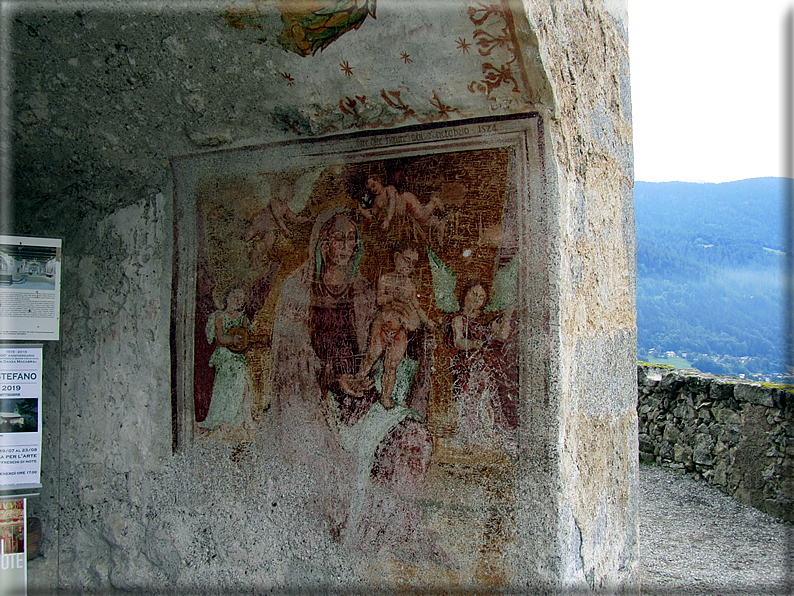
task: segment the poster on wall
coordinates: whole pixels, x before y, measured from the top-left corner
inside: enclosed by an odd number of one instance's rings
[[[331,537],[348,549],[387,554],[372,558],[373,569],[400,561],[424,561],[428,577],[441,573],[496,585],[510,574],[501,547],[514,540],[515,479],[521,454],[519,345],[523,328],[521,296],[522,207],[529,199],[527,163],[535,122],[529,120],[440,127],[183,157],[175,160],[176,270],[172,319],[179,448],[222,441],[253,445],[262,433],[276,437],[279,460],[289,469],[314,469],[314,505]],[[461,563],[477,552],[475,567]]]
[[[0,340],[59,340],[61,253],[61,239],[40,238],[0,235]]]
[[[0,489],[23,490],[40,488],[40,472],[42,431],[41,408],[42,384],[42,345],[0,345]]]
[[[0,499],[0,596],[18,596],[26,594],[27,551],[26,536],[27,532],[26,523],[26,499],[20,498]]]

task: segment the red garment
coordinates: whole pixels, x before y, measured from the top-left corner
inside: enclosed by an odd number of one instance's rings
[[[459,413],[457,439],[467,449],[490,441],[505,450],[511,457],[517,454],[518,402],[518,365],[516,347],[516,328],[515,320],[511,322],[511,332],[507,339],[502,341],[494,337],[491,326],[462,314],[458,313],[448,318],[445,328],[445,339],[448,345],[455,345],[451,322],[454,317],[463,317],[464,339],[482,342],[482,349],[459,350],[452,360],[451,367],[454,376],[453,389]]]

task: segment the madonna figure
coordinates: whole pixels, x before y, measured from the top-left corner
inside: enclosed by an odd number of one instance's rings
[[[315,482],[316,504],[328,523],[332,536],[354,548],[383,549],[385,540],[402,541],[417,531],[418,510],[432,453],[432,441],[424,421],[432,360],[431,342],[420,333],[399,366],[393,396],[394,408],[384,409],[376,386],[377,364],[371,376],[355,376],[367,347],[370,327],[378,312],[375,290],[358,270],[364,246],[356,223],[346,208],[334,208],[321,213],[314,224],[307,261],[291,274],[282,287],[273,328],[274,412],[278,419],[282,455],[288,464],[308,467]],[[367,531],[384,519],[396,520],[387,533]]]

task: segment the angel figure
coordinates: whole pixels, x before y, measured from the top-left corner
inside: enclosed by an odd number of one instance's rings
[[[242,239],[246,242],[254,241],[254,246],[249,255],[252,264],[265,257],[273,247],[276,240],[276,234],[279,233],[289,240],[293,239],[293,233],[286,224],[301,225],[311,220],[307,217],[297,215],[290,206],[294,193],[291,185],[287,181],[283,180],[279,183],[277,192],[273,194],[265,206],[253,209],[249,216],[251,222]],[[262,194],[269,194],[269,187]]]
[[[405,225],[412,224],[414,231],[418,231],[429,241],[424,230],[435,232],[439,245],[443,245],[446,224],[445,219],[437,217],[436,212],[444,214],[444,204],[438,196],[433,196],[424,206],[415,195],[407,191],[400,193],[393,184],[386,185],[378,175],[372,175],[367,178],[365,188],[374,198],[371,209],[367,209],[360,205],[358,211],[367,218],[380,221],[382,231],[387,232],[396,217],[400,233]]]
[[[276,37],[276,42],[285,50],[293,52],[301,56],[315,55],[347,32],[358,29],[368,17],[376,18],[376,0],[281,0],[275,1],[255,0],[253,7],[243,6],[228,6],[223,14],[228,25],[236,29],[265,31],[270,28],[272,16],[262,5],[273,5],[280,12],[283,25],[283,32]],[[268,43],[268,35],[258,38],[257,43]]]
[[[285,31],[276,39],[283,49],[297,53],[301,56],[314,55],[325,48],[342,35],[349,31],[358,29],[369,15],[376,19],[376,0],[317,0],[313,1],[293,0],[275,4],[281,13]]]
[[[223,427],[230,430],[240,426],[253,427],[250,404],[250,389],[247,371],[247,361],[244,352],[244,343],[249,322],[244,310],[247,296],[244,286],[235,283],[228,289],[224,298],[223,310],[216,311],[207,323],[206,332],[208,343],[217,345],[208,364],[215,369],[215,374],[209,411],[205,420],[197,424],[201,432],[211,431]]]
[[[456,295],[457,276],[428,248],[437,306],[447,314],[444,325],[444,337],[446,345],[457,350],[451,364],[453,376],[453,392],[458,412],[458,424],[455,441],[460,448],[471,453],[475,447],[490,446],[500,448],[511,457],[517,456],[518,398],[518,375],[515,339],[517,332],[514,308],[516,294],[517,258],[501,269],[494,277],[495,292],[492,297],[488,283],[477,277],[469,278]]]

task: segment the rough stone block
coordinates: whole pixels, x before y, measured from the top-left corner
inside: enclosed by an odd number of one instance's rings
[[[658,368],[645,366],[643,365],[637,365],[638,381],[638,386],[651,388],[656,386],[662,379],[662,371]]]
[[[679,371],[672,371],[664,375],[660,383],[660,389],[671,396],[677,395],[682,387],[684,386],[685,382],[684,378],[679,373]]]
[[[727,464],[724,459],[720,459],[716,464],[714,468],[714,473],[713,480],[714,484],[721,486],[725,486],[727,483]]]
[[[728,400],[734,397],[735,382],[720,378],[716,378],[711,382],[709,389],[709,398],[716,401]]]
[[[726,407],[715,407],[711,409],[716,421],[722,424],[741,425],[742,423],[742,417],[738,412]]]
[[[663,436],[663,440],[671,443],[675,443],[678,441],[680,433],[678,429],[672,424],[665,425]]]
[[[787,499],[794,500],[794,479],[786,478],[780,484],[782,493]]]
[[[780,389],[780,401],[781,407],[787,409],[790,416],[794,411],[794,389]]]
[[[706,466],[710,466],[714,464],[714,458],[712,452],[712,450],[715,444],[713,437],[707,434],[699,434],[696,439],[696,444],[693,453],[693,459],[695,463]]]
[[[719,440],[730,446],[738,445],[742,435],[742,429],[740,426],[732,424],[726,424],[720,429]]]
[[[794,500],[765,499],[764,501],[762,510],[774,517],[788,521],[794,521]]]
[[[745,402],[768,407],[774,407],[775,403],[773,391],[758,384],[742,383],[735,386],[734,395],[739,402]]]
[[[693,464],[693,451],[691,447],[685,444],[678,443],[673,446],[673,451],[674,461],[682,463],[689,469],[691,469]]]
[[[713,375],[698,371],[694,372],[689,372],[683,377],[687,388],[692,394],[708,394],[710,385],[715,377]]]

